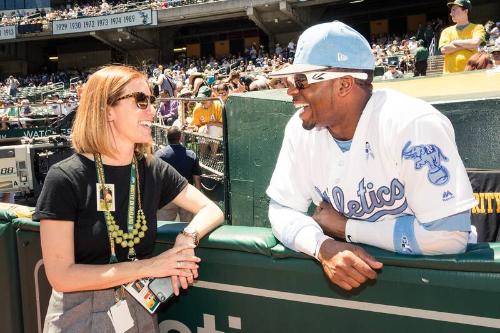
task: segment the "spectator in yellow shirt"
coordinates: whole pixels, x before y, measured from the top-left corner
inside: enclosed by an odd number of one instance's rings
[[[193,111],[193,117],[191,122],[191,126],[194,127],[194,130],[212,136],[218,137],[222,136],[222,107],[220,102],[207,100],[201,102],[196,105]],[[201,86],[196,97],[204,98],[211,97],[212,92],[210,88],[206,86]]]
[[[444,66],[443,70],[444,74],[464,71],[466,65],[469,58],[478,51],[478,47],[485,41],[485,28],[480,24],[474,24],[469,22],[468,16],[471,9],[471,4],[470,0],[456,0],[447,4],[450,9],[450,15],[455,25],[447,28],[442,31],[439,42],[439,47],[442,54],[444,54]]]

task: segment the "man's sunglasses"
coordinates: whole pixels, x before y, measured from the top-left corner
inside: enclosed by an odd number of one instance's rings
[[[292,81],[297,89],[302,90],[308,88],[312,84],[335,79],[340,78],[346,76],[350,76],[361,80],[365,80],[369,77],[367,73],[355,72],[335,72],[320,71],[316,72],[312,72],[306,73],[296,74],[292,77]]]
[[[115,100],[115,103],[121,100],[133,97],[138,108],[143,109],[147,109],[149,105],[154,105],[155,101],[156,101],[156,97],[152,95],[146,95],[145,93],[141,92],[134,92],[120,97]]]

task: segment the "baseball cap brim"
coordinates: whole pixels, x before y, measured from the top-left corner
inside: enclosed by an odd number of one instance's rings
[[[470,10],[470,6],[466,5],[468,4],[462,3],[458,3],[455,1],[453,2],[448,2],[447,5],[450,9],[453,5],[457,5],[463,8],[468,9]]]
[[[329,67],[327,66],[322,66],[306,64],[293,64],[279,70],[269,73],[268,76],[272,78],[279,77],[284,77],[292,75],[301,73],[305,73],[313,71],[322,70],[323,70]]]

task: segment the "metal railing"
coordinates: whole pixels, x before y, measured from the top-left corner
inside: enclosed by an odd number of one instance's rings
[[[223,183],[225,170],[224,157],[224,138],[211,136],[206,134],[195,132],[190,129],[182,128],[182,133],[181,142],[186,148],[196,152],[202,172],[201,178],[203,188],[208,191],[214,190],[217,185]],[[170,126],[165,124],[161,115],[157,114],[152,125],[153,143],[153,148],[155,151],[168,145],[167,133]],[[218,98],[164,98],[160,101],[176,100],[183,103],[198,102],[206,100],[215,100],[220,101],[223,107],[223,102]],[[179,111],[179,118],[182,124],[186,118],[184,111],[185,107],[181,107]]]

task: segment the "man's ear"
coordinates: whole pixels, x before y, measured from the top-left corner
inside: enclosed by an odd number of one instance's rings
[[[354,78],[353,78],[350,76],[347,76],[339,78],[339,94],[340,96],[344,96],[348,95],[353,88],[354,84]]]

